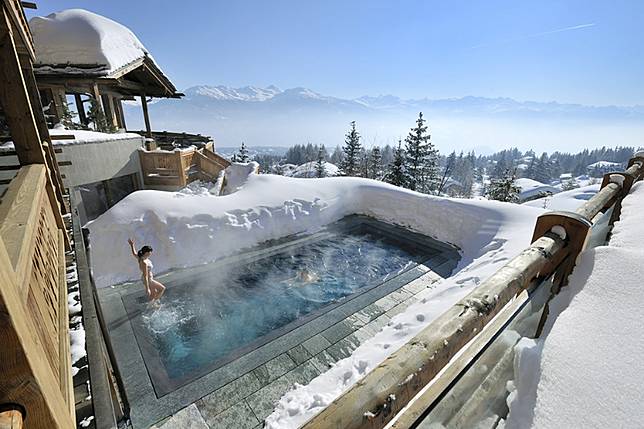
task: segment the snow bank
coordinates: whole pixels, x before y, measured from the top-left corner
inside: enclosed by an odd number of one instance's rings
[[[83,9],[70,9],[51,14],[45,17],[34,17],[28,22],[34,39],[37,61],[41,64],[62,64],[103,65],[107,66],[106,73],[111,74],[134,61],[150,54],[130,29],[121,24],[102,16]]]
[[[641,265],[644,255],[641,244],[644,240],[644,226],[641,221],[641,214],[644,209],[644,182],[634,184],[632,194],[625,198],[620,221],[616,223],[609,246],[603,246],[583,252],[566,288],[551,302],[550,315],[541,338],[537,340],[524,339],[519,342],[515,359],[516,388],[508,399],[510,411],[505,428],[544,427],[631,427],[644,420],[644,408],[641,403],[644,392],[644,364],[641,359],[644,349],[644,338],[637,328],[641,325],[641,309],[644,304]]]
[[[223,190],[223,194],[231,194],[236,192],[243,187],[243,186],[247,181],[249,176],[258,172],[259,164],[253,161],[248,163],[238,163],[234,162],[225,169],[225,185]]]
[[[427,196],[372,180],[356,178],[299,179],[273,175],[251,174],[237,192],[226,196],[192,195],[184,193],[147,190],[134,192],[89,224],[94,279],[99,288],[140,277],[127,251],[127,237],[134,237],[139,245],[148,244],[154,248],[154,263],[158,272],[206,263],[267,240],[305,231],[311,231],[353,213],[370,215],[385,221],[400,224],[461,248],[464,254],[462,263],[469,262],[487,245],[499,248],[514,235],[513,225],[521,225],[523,233],[514,237],[518,243],[517,251],[528,243],[535,218],[542,211],[534,208],[488,201],[458,200]]]

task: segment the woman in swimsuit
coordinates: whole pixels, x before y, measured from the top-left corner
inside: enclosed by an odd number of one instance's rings
[[[135,249],[135,244],[133,239],[127,239],[133,256],[137,259],[140,270],[142,274],[142,280],[149,298],[152,302],[157,303],[165,291],[165,286],[154,279],[152,273],[153,265],[149,258],[152,253],[152,247],[145,245],[137,252]]]

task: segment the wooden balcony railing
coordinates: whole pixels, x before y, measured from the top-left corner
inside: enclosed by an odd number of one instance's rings
[[[64,248],[65,243],[63,230],[58,227],[54,211],[58,206],[47,192],[47,167],[42,164],[33,164],[22,167],[10,184],[0,204],[0,403],[11,403],[20,405],[26,411],[25,425],[29,427],[58,428],[71,428],[75,426],[73,386],[72,381]]]
[[[195,180],[213,181],[217,178],[220,172],[230,165],[230,161],[211,151],[211,145],[200,149],[176,150],[171,152],[159,150],[151,151],[140,150],[139,153],[144,184],[152,187],[157,186],[173,188],[180,188]]]
[[[491,341],[529,298],[528,291],[533,290],[547,279],[552,283],[551,298],[565,285],[579,254],[585,248],[592,225],[611,210],[609,225],[619,217],[622,198],[628,194],[634,182],[644,177],[644,151],[631,158],[627,171],[605,175],[601,190],[575,212],[550,212],[538,217],[531,245],[478,286],[464,298],[450,308],[318,414],[303,425],[305,429],[330,428],[384,428],[395,416],[398,420],[390,427],[397,429],[416,427],[416,418],[425,411],[414,404],[432,404],[443,394],[483,347]],[[547,302],[537,332],[537,337],[548,313]],[[418,395],[423,397],[408,405]]]

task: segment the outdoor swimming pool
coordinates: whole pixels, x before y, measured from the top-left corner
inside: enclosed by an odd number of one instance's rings
[[[230,260],[196,270],[184,270],[165,276],[162,280],[168,287],[160,309],[149,308],[142,290],[123,296],[123,302],[129,316],[136,339],[157,394],[162,395],[211,371],[317,317],[335,307],[395,278],[440,253],[441,249],[431,245],[428,238],[403,229],[352,216],[315,234],[294,237],[265,245]]]

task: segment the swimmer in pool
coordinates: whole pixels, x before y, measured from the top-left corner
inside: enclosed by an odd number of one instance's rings
[[[316,282],[319,280],[319,276],[314,272],[310,271],[307,269],[302,269],[297,272],[296,276],[288,279],[284,280],[284,282],[288,282],[290,286],[294,286],[296,282],[299,286],[303,286],[307,284]]]
[[[150,246],[146,245],[136,252],[135,247],[135,243],[133,239],[128,239],[132,255],[137,259],[138,266],[142,274],[142,280],[147,294],[153,305],[159,305],[159,300],[166,290],[165,286],[153,278],[153,272],[152,274],[153,264],[149,258],[151,255],[153,250]]]

